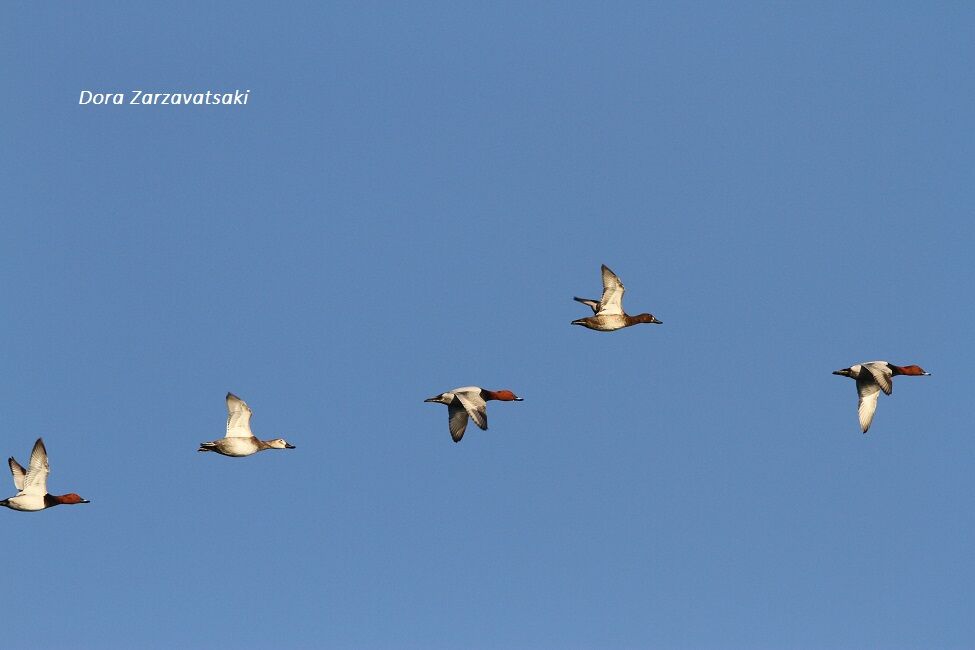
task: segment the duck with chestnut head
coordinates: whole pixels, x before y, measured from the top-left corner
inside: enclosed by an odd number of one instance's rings
[[[52,495],[47,492],[46,483],[50,471],[46,449],[43,441],[40,437],[35,443],[31,455],[29,465],[26,471],[12,456],[7,460],[18,492],[16,496],[0,501],[0,505],[17,511],[38,511],[64,504],[66,505],[90,503],[75,493],[70,493],[63,495]]]
[[[885,361],[873,361],[853,365],[849,367],[835,371],[831,374],[849,377],[855,379],[859,397],[858,406],[859,420],[862,432],[866,433],[870,427],[877,407],[878,398],[881,391],[888,395],[892,394],[892,385],[893,377],[898,375],[913,376],[927,376],[931,374],[916,365],[898,366]]]
[[[451,390],[425,400],[427,402],[444,404],[448,406],[449,429],[454,442],[459,442],[462,438],[466,429],[469,418],[474,420],[475,424],[483,430],[487,430],[486,402],[491,400],[506,401],[524,401],[510,390],[503,390],[493,391],[474,386],[468,386]]]
[[[613,331],[638,324],[663,324],[651,313],[642,313],[635,316],[630,316],[623,311],[622,300],[625,289],[618,276],[605,265],[601,266],[603,290],[600,300],[596,300],[574,297],[575,300],[588,306],[593,310],[594,316],[573,320],[571,324],[580,325],[598,331]]]

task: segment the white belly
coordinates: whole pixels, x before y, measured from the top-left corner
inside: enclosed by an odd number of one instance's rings
[[[255,453],[260,449],[254,437],[250,438],[226,438],[219,440],[217,446],[221,454],[232,456],[247,456]]]
[[[23,511],[38,511],[46,508],[43,495],[20,495],[8,499],[8,506],[12,509]]]

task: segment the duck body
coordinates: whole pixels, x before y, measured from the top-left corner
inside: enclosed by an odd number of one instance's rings
[[[295,446],[280,438],[263,441],[254,436],[250,428],[251,410],[244,401],[232,393],[227,392],[226,401],[228,415],[226,433],[225,437],[214,441],[200,443],[199,452],[215,452],[222,455],[234,457],[241,457],[248,456],[267,449],[293,449]]]
[[[0,501],[0,505],[14,510],[30,512],[43,510],[62,504],[68,505],[90,502],[73,493],[62,495],[53,495],[47,492],[46,481],[50,471],[46,449],[43,441],[40,437],[35,443],[31,456],[28,469],[24,469],[13,457],[8,458],[8,462],[18,494],[13,497]]]
[[[888,395],[892,394],[893,382],[893,377],[898,375],[915,376],[927,376],[931,374],[916,365],[898,366],[883,360],[859,363],[833,372],[833,374],[855,379],[858,393],[858,413],[861,430],[865,434],[869,429],[876,411],[879,395],[881,391]]]
[[[425,400],[425,402],[440,403],[448,406],[448,417],[450,433],[454,442],[458,442],[462,439],[469,419],[473,419],[476,425],[483,430],[487,430],[486,402],[491,400],[508,401],[524,401],[509,390],[492,391],[475,386],[468,386],[451,390]]]
[[[63,504],[89,503],[89,501],[82,499],[74,500],[71,495],[58,495],[45,494],[43,495],[20,495],[1,501],[0,504],[14,510],[30,512],[39,511]]]
[[[618,276],[604,264],[601,268],[603,292],[599,300],[574,297],[575,300],[590,307],[595,315],[589,317],[572,320],[571,324],[584,326],[589,329],[600,331],[613,331],[641,323],[652,324],[661,324],[663,323],[650,313],[644,313],[633,316],[626,314],[622,307],[622,300],[625,289]]]
[[[625,314],[598,314],[593,316],[574,320],[570,323],[576,325],[581,325],[589,329],[600,331],[614,331],[640,323],[650,323],[659,324],[662,322],[655,319],[652,315],[644,314],[637,316],[629,316]],[[646,316],[650,317],[648,320]]]
[[[248,456],[271,447],[254,436],[247,438],[240,437],[219,439],[214,441],[201,443],[199,451],[212,451],[226,456],[239,457]]]

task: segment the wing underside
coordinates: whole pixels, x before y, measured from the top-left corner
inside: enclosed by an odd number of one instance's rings
[[[857,386],[859,398],[858,405],[858,414],[862,432],[866,433],[870,427],[876,410],[881,387],[871,378],[866,380],[857,379]]]
[[[622,300],[625,289],[622,283],[616,274],[603,264],[602,271],[603,292],[599,304],[598,315],[623,315]]]
[[[253,436],[250,426],[250,422],[252,411],[244,401],[232,393],[228,393],[226,399],[227,408],[228,414],[226,432],[226,437],[230,438],[237,437],[249,438]]]

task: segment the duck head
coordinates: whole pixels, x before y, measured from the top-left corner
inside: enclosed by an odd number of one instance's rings
[[[902,375],[921,376],[930,376],[930,373],[926,372],[918,365],[896,366],[889,364],[894,374]]]
[[[265,442],[270,448],[279,449],[293,449],[296,447],[281,438],[277,439],[269,440]]]
[[[523,401],[523,398],[519,397],[509,390],[505,389],[497,391],[483,391],[485,400],[514,401]]]
[[[632,317],[632,322],[636,323],[657,324],[662,324],[662,321],[658,320],[655,316],[649,313],[643,313]]]
[[[58,501],[59,504],[69,504],[67,505],[86,503],[90,503],[90,501],[82,498],[79,494],[73,493],[69,493],[67,494],[53,497]]]

